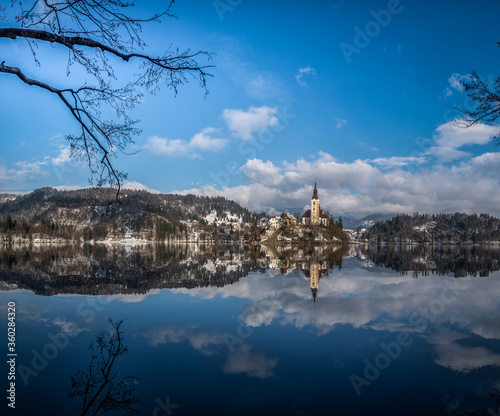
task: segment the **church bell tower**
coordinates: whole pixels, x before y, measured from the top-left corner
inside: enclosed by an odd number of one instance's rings
[[[315,180],[315,184],[313,194],[311,201],[311,214],[310,221],[311,225],[319,225],[320,206],[317,189],[316,182]]]

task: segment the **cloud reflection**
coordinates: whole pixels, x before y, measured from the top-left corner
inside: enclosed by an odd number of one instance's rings
[[[194,349],[207,356],[217,353],[216,346],[224,344],[224,341],[221,334],[213,331],[200,331],[194,327],[167,326],[162,328],[156,328],[144,335],[150,345],[155,347],[163,344],[188,342]]]
[[[259,353],[252,352],[250,347],[247,345],[242,345],[233,353],[228,355],[228,357],[223,369],[225,374],[245,374],[251,377],[261,378],[262,379],[274,376],[273,370],[277,364],[277,359],[270,359]]]
[[[435,350],[437,364],[463,373],[489,365],[500,366],[500,356],[481,346],[467,346],[457,342],[475,335],[485,339],[500,339],[500,321],[494,318],[500,316],[500,272],[494,272],[488,277],[453,278],[448,276],[422,276],[416,279],[390,271],[367,267],[362,263],[351,259],[345,262],[341,272],[337,270],[320,280],[316,304],[312,299],[307,278],[292,273],[281,275],[272,270],[262,274],[252,274],[230,286],[175,290],[193,296],[209,299],[219,296],[224,298],[233,296],[249,300],[241,315],[247,326],[254,327],[273,325],[292,325],[297,328],[314,327],[318,336],[332,331],[338,325],[350,325],[354,327],[394,333],[403,331],[418,334]],[[416,325],[410,318],[414,313],[426,326]],[[450,337],[448,333],[439,337],[448,327],[455,328],[455,335]]]

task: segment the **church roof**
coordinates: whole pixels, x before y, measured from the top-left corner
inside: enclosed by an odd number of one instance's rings
[[[311,216],[311,210],[307,210],[302,216],[302,218],[310,218]],[[328,216],[321,208],[320,210],[319,217],[322,218],[328,218]]]
[[[312,198],[313,200],[317,200],[319,199],[318,197],[318,193],[316,185],[316,181],[315,180],[315,185]]]

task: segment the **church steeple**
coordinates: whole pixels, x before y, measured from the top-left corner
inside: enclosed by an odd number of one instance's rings
[[[311,288],[311,289],[313,300],[314,305],[315,305],[316,297],[317,297],[317,293],[318,289],[316,288]]]
[[[316,180],[315,179],[315,184],[312,198],[313,200],[317,200],[319,199],[318,196],[317,188],[316,184]]]
[[[320,207],[319,201],[318,192],[316,184],[316,180],[315,179],[315,184],[313,194],[311,201],[310,220],[310,224],[313,225],[319,225]]]

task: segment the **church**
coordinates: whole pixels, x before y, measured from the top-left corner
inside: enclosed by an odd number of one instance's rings
[[[311,209],[306,211],[301,217],[300,223],[303,225],[320,225],[327,226],[329,221],[328,215],[320,209],[320,205],[316,183],[316,180],[311,201],[311,206],[310,204]]]

